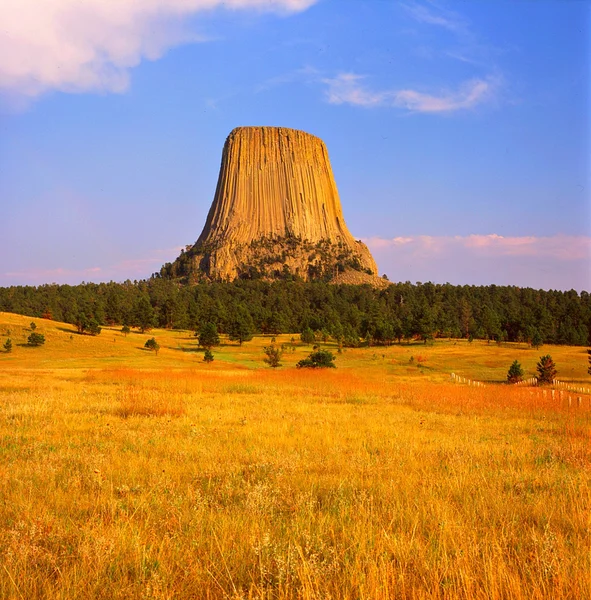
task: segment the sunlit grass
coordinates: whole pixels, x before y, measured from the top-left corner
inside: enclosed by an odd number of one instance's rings
[[[591,409],[588,396],[493,384],[483,388],[450,383],[450,372],[481,381],[501,381],[514,357],[531,370],[540,354],[551,352],[561,370],[573,369],[572,379],[586,382],[586,349],[553,347],[537,350],[464,342],[350,350],[338,355],[336,371],[306,372],[293,367],[312,348],[304,345],[286,354],[285,367],[275,370],[263,367],[261,350],[270,338],[214,349],[215,363],[204,365],[201,353],[175,349],[196,344],[188,333],[156,331],[146,335],[84,337],[59,330],[69,326],[36,320],[48,341],[38,350],[17,346],[11,355],[0,355],[0,598],[518,598],[591,598]],[[31,319],[0,314],[0,338],[4,327],[25,329]],[[162,348],[158,356],[142,350],[141,339],[156,336]]]

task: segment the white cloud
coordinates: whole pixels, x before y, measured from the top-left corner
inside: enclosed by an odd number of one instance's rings
[[[6,96],[14,98],[34,97],[51,90],[74,92],[95,91],[122,92],[129,86],[129,69],[139,64],[142,59],[156,60],[172,46],[204,40],[185,27],[186,20],[197,13],[222,8],[229,10],[255,10],[288,13],[305,10],[318,0],[48,0],[1,0],[0,8],[0,91]]]
[[[493,100],[501,82],[499,77],[490,77],[483,79],[474,79],[464,82],[455,91],[443,90],[436,94],[429,94],[410,89],[390,90],[377,91],[369,89],[362,83],[366,76],[353,73],[342,73],[335,77],[322,79],[322,83],[327,85],[326,97],[329,103],[336,104],[348,104],[370,108],[384,106],[395,107],[405,109],[411,112],[430,113],[446,113],[473,108],[479,105]]]

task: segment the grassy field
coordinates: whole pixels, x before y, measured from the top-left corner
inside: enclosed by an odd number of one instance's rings
[[[313,372],[293,368],[312,348],[298,343],[284,354],[284,366],[274,371],[263,364],[263,348],[271,339],[259,337],[241,347],[229,342],[214,350],[215,362],[205,365],[192,332],[160,331],[124,336],[116,329],[105,328],[99,337],[79,336],[70,325],[34,319],[47,343],[37,349],[26,346],[31,319],[0,312],[0,348],[10,332],[14,351],[0,354],[0,597],[20,599],[121,598],[340,598],[591,599],[591,395],[574,389],[591,388],[585,349],[457,341],[346,350],[336,356],[337,370]],[[502,385],[511,361],[518,359],[530,377],[541,354],[553,356],[565,387],[555,391]],[[157,356],[142,347],[154,335],[162,348]],[[451,383],[451,372],[486,386]],[[291,336],[279,336],[277,342],[289,344]]]

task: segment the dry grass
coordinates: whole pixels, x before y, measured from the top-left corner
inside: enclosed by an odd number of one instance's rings
[[[172,349],[177,338],[193,343],[186,333],[156,332],[163,348],[158,357],[142,351],[137,340],[116,339],[126,360],[113,360],[112,338],[84,338],[68,361],[69,335],[42,323],[49,341],[38,351],[17,347],[12,356],[0,355],[0,597],[13,599],[126,598],[348,598],[591,599],[591,410],[588,396],[496,385],[479,388],[449,383],[449,369],[477,380],[477,374],[507,370],[511,348],[473,344],[349,351],[337,358],[338,370],[308,373],[289,367],[277,370],[262,368],[262,341],[221,349],[213,365],[205,366],[195,354]],[[550,349],[560,367],[571,354],[578,359],[581,349]],[[421,367],[408,365],[410,355],[425,357]],[[297,348],[297,361],[311,349]],[[258,359],[261,369],[246,368]]]

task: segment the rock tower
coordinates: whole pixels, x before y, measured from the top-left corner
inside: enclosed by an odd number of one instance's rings
[[[233,280],[239,278],[284,278],[319,279],[357,283],[367,282],[374,283],[378,280],[376,264],[367,247],[351,235],[346,226],[326,147],[322,140],[306,132],[280,127],[239,127],[232,131],[225,142],[215,196],[202,232],[194,246],[187,248],[176,261],[163,267],[163,274],[175,278],[183,278],[190,282],[202,280]]]

